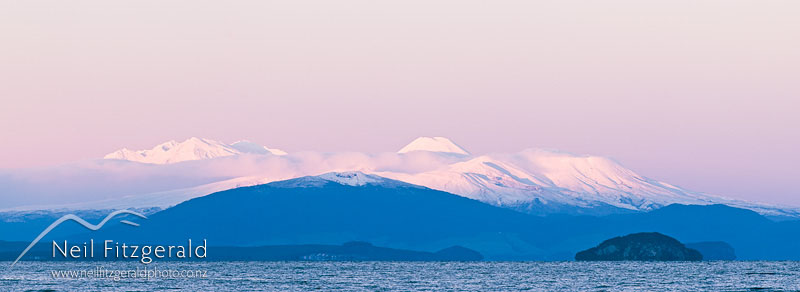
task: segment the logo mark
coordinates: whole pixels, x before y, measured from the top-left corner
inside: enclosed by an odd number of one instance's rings
[[[137,212],[124,209],[115,211],[106,216],[102,221],[95,225],[90,223],[76,215],[72,214],[68,214],[61,217],[55,221],[39,234],[16,259],[11,265],[12,267],[36,244],[51,231],[62,223],[69,220],[77,222],[82,226],[92,231],[96,231],[103,227],[109,220],[118,215],[125,214],[130,214],[147,220],[147,217]],[[139,224],[126,220],[122,220],[119,222],[136,227],[140,225]]]

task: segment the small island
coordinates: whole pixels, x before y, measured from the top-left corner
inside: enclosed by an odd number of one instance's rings
[[[580,261],[700,261],[704,258],[699,251],[689,248],[674,238],[655,232],[648,233],[637,233],[605,240],[598,246],[579,252],[575,256],[575,260]]]

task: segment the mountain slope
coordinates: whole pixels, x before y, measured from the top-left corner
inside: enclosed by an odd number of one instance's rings
[[[580,216],[533,216],[493,206],[451,194],[380,177],[356,173],[335,173],[312,177],[305,177],[256,186],[233,189],[190,200],[152,215],[146,220],[135,220],[141,227],[119,225],[90,234],[94,238],[112,238],[124,242],[181,243],[190,238],[198,240],[207,239],[210,246],[247,246],[301,244],[340,244],[350,241],[361,241],[392,248],[433,251],[456,245],[476,250],[491,260],[569,260],[578,251],[589,248],[608,238],[638,232],[659,232],[684,242],[723,241],[732,244],[741,260],[764,259],[800,259],[800,222],[773,222],[754,212],[720,205],[672,205],[649,212],[614,215],[602,217]]]
[[[632,211],[648,211],[672,204],[712,204],[719,203],[755,210],[763,214],[774,216],[800,217],[798,210],[723,198],[690,191],[640,175],[605,157],[575,155],[538,149],[528,149],[517,153],[485,155],[444,166],[436,170],[414,173],[392,172],[375,172],[380,175],[460,195],[498,206],[507,207],[536,214],[566,213],[599,215]]]
[[[365,241],[379,246],[434,251],[464,242],[477,242],[498,237],[497,232],[513,232],[523,229],[538,218],[447,193],[363,173],[351,172],[299,178],[262,185],[229,190],[190,200],[153,215],[149,219],[136,221],[142,226],[135,228],[118,227],[95,236],[142,242],[182,242],[189,238],[207,238],[210,245],[230,245],[245,246],[295,244],[339,244],[350,241]],[[494,248],[494,254],[512,252],[513,246],[506,244],[505,248]],[[536,249],[527,250],[532,254]]]

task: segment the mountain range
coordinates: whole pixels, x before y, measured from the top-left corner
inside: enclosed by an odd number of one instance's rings
[[[475,155],[445,137],[419,137],[395,153],[369,153],[347,152],[340,153],[308,152],[290,153],[245,141],[228,144],[208,139],[191,138],[181,142],[170,141],[145,150],[120,149],[86,165],[70,166],[70,170],[84,171],[112,176],[111,180],[123,180],[101,196],[64,204],[34,204],[0,207],[6,210],[142,208],[156,207],[167,208],[189,199],[228,189],[329,172],[359,171],[451,193],[493,205],[537,215],[558,214],[575,214],[600,215],[650,211],[672,204],[700,205],[721,204],[748,209],[776,218],[800,217],[798,208],[743,201],[692,191],[641,175],[608,158],[532,148],[513,153],[499,153]],[[149,191],[138,190],[155,172],[165,180],[172,176],[181,177]],[[125,173],[135,173],[134,178],[122,177]],[[88,193],[78,185],[75,192]],[[126,187],[127,180],[133,180],[130,187]],[[60,186],[62,192],[71,188]],[[36,190],[37,194],[48,190]]]
[[[491,260],[571,260],[577,251],[587,249],[606,239],[636,232],[658,232],[685,242],[710,242],[731,248],[739,259],[800,260],[800,224],[798,208],[742,201],[696,192],[641,175],[608,158],[529,148],[518,152],[475,155],[444,137],[420,137],[396,152],[374,153],[283,152],[250,142],[224,143],[195,137],[182,142],[167,142],[149,150],[134,151],[122,149],[100,159],[46,168],[0,173],[0,192],[8,194],[0,204],[0,241],[26,242],[63,214],[75,214],[94,223],[114,209],[132,208],[146,214],[149,219],[130,218],[138,227],[112,222],[101,230],[89,234],[74,223],[61,225],[47,237],[80,242],[89,238],[111,238],[128,242],[179,243],[189,238],[209,240],[211,246],[259,248],[275,251],[312,246],[331,251],[348,242],[364,242],[389,249],[421,251],[427,256],[457,245],[477,252]]]
[[[336,245],[357,241],[394,249],[434,252],[454,246],[460,246],[476,251],[489,260],[571,260],[578,251],[587,249],[608,238],[639,232],[659,232],[683,242],[721,242],[735,249],[737,258],[745,260],[800,260],[800,220],[775,222],[753,211],[721,205],[688,205],[674,204],[650,211],[602,216],[581,216],[559,215],[537,216],[495,206],[445,192],[360,172],[339,172],[302,177],[254,186],[235,188],[188,200],[170,208],[148,215],[147,219],[127,217],[138,226],[127,224],[111,224],[98,231],[67,234],[61,226],[41,242],[48,243],[50,239],[80,242],[112,238],[119,242],[158,244],[182,244],[188,239],[195,241],[207,240],[209,246],[257,247],[263,246]],[[36,228],[27,237],[34,237],[42,229]]]
[[[281,150],[268,148],[246,140],[235,142],[231,144],[226,144],[212,140],[193,137],[179,143],[173,140],[157,145],[151,149],[134,151],[124,148],[108,154],[104,156],[104,159],[115,159],[154,164],[168,164],[194,160],[210,159],[247,153],[281,155],[286,155],[287,153]]]

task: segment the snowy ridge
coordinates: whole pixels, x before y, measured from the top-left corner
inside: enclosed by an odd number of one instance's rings
[[[563,210],[564,205],[590,209],[603,206],[609,206],[636,211],[649,211],[675,203],[692,205],[721,204],[752,210],[765,215],[789,217],[800,217],[800,210],[796,208],[783,208],[771,205],[737,200],[690,191],[665,183],[645,177],[607,158],[595,156],[584,156],[538,149],[528,149],[517,153],[507,154],[485,155],[448,165],[436,170],[416,173],[378,172],[379,175],[460,195],[498,206],[516,208],[535,205],[539,208]]]
[[[532,153],[525,151],[509,157],[482,156],[462,162],[456,163],[435,171],[412,174],[402,174],[390,172],[378,173],[384,176],[440,190],[458,194],[495,205],[511,207],[536,201],[543,204],[573,205],[579,207],[590,208],[600,203],[631,210],[647,211],[673,203],[694,204],[708,204],[712,202],[708,197],[679,189],[662,185],[655,181],[647,179],[609,160],[596,157],[567,156],[539,150]]]
[[[196,160],[211,159],[221,157],[237,155],[245,153],[260,154],[285,155],[288,153],[278,149],[272,149],[247,141],[240,141],[229,145],[213,140],[193,137],[179,143],[173,140],[160,144],[149,150],[141,150],[135,151],[124,148],[111,153],[104,156],[104,159],[112,159],[125,160],[143,163],[158,164],[168,164],[186,161]]]

